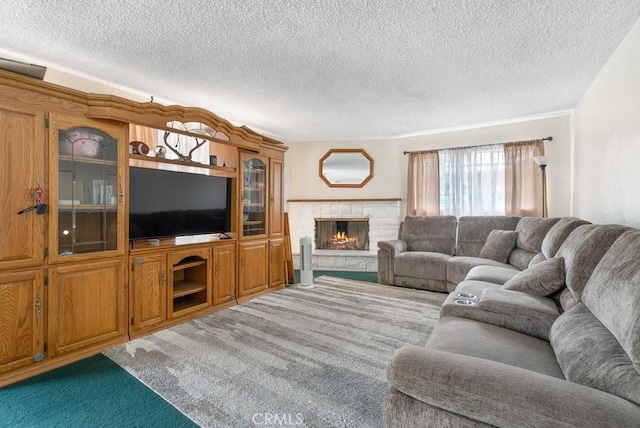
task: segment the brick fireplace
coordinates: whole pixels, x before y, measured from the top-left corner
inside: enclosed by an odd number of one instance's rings
[[[400,199],[393,199],[339,200],[288,200],[288,208],[294,268],[299,270],[299,242],[301,237],[310,236],[313,240],[313,268],[317,270],[333,270],[377,272],[377,242],[397,238],[400,221]],[[319,242],[317,234],[317,222],[342,222],[351,220],[362,221],[366,220],[368,229],[367,236],[363,241],[368,241],[363,249],[355,249],[353,242],[346,241],[341,234],[336,240],[336,244],[345,248],[326,249],[326,243]],[[354,236],[349,232],[348,225],[344,235],[348,235],[351,240]],[[358,234],[358,246],[364,239]],[[340,225],[336,224],[336,234]],[[332,231],[334,226],[327,226]]]

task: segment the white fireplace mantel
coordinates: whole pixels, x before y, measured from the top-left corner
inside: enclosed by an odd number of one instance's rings
[[[319,199],[288,200],[288,213],[293,257],[295,269],[299,269],[299,246],[300,238],[310,236],[313,241],[313,268],[321,270],[336,270],[377,272],[377,246],[378,242],[397,238],[400,221],[400,199],[388,199],[322,200]],[[316,250],[315,239],[315,218],[369,218],[369,251]]]

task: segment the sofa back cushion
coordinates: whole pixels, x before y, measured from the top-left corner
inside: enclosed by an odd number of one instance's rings
[[[479,257],[482,258],[486,258],[503,263],[507,263],[509,257],[516,244],[517,236],[517,232],[509,230],[492,230],[488,236],[486,241],[480,252]]]
[[[459,218],[456,256],[478,257],[489,235],[492,230],[514,230],[521,217],[509,216],[464,216]]]
[[[509,263],[521,270],[526,270],[531,261],[537,254],[541,252],[541,246],[544,239],[548,232],[560,219],[556,218],[524,217],[519,220],[515,229],[518,233],[518,237],[516,247],[511,254],[509,259]]]
[[[550,228],[543,240],[541,246],[542,253],[544,254],[545,258],[549,259],[554,257],[561,246],[573,230],[582,225],[587,224],[591,224],[587,221],[572,217],[565,217],[562,218]]]
[[[399,239],[406,243],[408,251],[415,251],[436,252],[453,255],[455,251],[457,220],[455,216],[406,216],[401,226]]]
[[[625,231],[631,229],[625,226],[613,225],[583,225],[576,228],[569,236],[561,246],[555,257],[563,257],[565,261],[566,284],[577,301],[581,301],[582,291],[590,277],[596,266],[615,240]]]
[[[550,341],[565,378],[569,381],[604,391],[621,397],[640,405],[640,375],[634,366],[628,355],[608,329],[591,313],[584,303],[578,303],[558,318],[551,327],[550,336]]]
[[[602,258],[584,288],[582,295],[582,302],[606,329],[610,331],[620,345],[629,356],[636,369],[640,373],[640,257],[640,230],[634,229],[623,233],[613,244],[609,250]],[[640,394],[640,383],[638,389]]]

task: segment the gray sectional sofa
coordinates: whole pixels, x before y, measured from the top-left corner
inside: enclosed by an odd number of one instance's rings
[[[408,346],[397,351],[388,365],[388,389],[383,403],[386,427],[557,426],[595,427],[640,427],[640,230],[614,225],[594,225],[576,218],[548,219],[501,217],[460,218],[452,250],[450,225],[456,221],[451,217],[405,218],[398,240],[379,244],[379,259],[388,263],[379,267],[379,277],[390,284],[450,292],[441,309],[440,317],[425,347]],[[516,242],[505,263],[490,258],[485,264],[479,255],[498,257],[487,246],[505,252],[513,237],[490,228],[510,228],[517,232]],[[443,231],[419,230],[418,222],[431,227],[443,226]],[[500,236],[501,245],[489,242],[489,236]],[[403,254],[411,252],[409,262],[403,260]]]

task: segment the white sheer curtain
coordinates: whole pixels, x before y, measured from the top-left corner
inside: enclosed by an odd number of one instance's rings
[[[457,217],[475,215],[505,215],[505,163],[504,144],[491,145],[439,150],[440,194],[440,215],[453,215]]]

